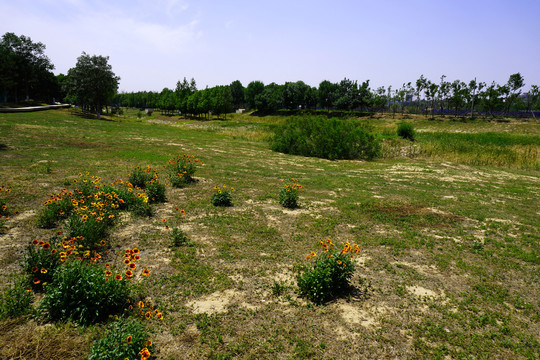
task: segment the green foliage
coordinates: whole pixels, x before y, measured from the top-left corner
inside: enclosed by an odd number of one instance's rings
[[[166,201],[166,190],[165,185],[161,183],[158,181],[150,181],[146,186],[146,194],[150,203],[162,203]]]
[[[190,244],[190,241],[188,237],[183,230],[180,229],[176,227],[172,229],[171,239],[172,247],[177,247]]]
[[[106,336],[100,339],[95,341],[91,349],[91,353],[88,360],[133,359],[137,359],[141,358],[141,351],[146,348],[150,354],[154,352],[154,347],[149,340],[149,335],[145,328],[145,326],[136,320],[132,319],[121,319],[110,324],[110,328]]]
[[[195,159],[193,155],[183,154],[184,155],[179,155],[174,158],[169,159],[167,167],[168,176],[172,186],[179,188],[186,186],[188,184],[195,182],[195,180],[193,177],[197,169],[198,164],[203,165],[198,159]]]
[[[103,268],[95,264],[78,261],[73,261],[67,263],[55,273],[53,281],[47,288],[46,295],[40,306],[50,320],[56,321],[69,319],[82,325],[87,325],[106,320],[110,316],[122,313],[129,297],[129,288],[126,280],[118,280],[106,277]]]
[[[286,208],[294,209],[298,207],[298,194],[299,190],[303,189],[303,186],[297,183],[296,184],[297,179],[291,179],[292,183],[285,184],[279,191],[279,203]]]
[[[88,216],[77,213],[73,213],[68,220],[67,224],[69,231],[69,237],[79,237],[78,245],[82,245],[84,250],[93,250],[98,249],[102,246],[100,242],[107,237],[109,229],[112,224],[112,220],[110,220],[106,217],[104,218],[100,216]]]
[[[324,303],[336,297],[345,293],[349,288],[349,281],[353,274],[354,270],[354,264],[352,260],[352,255],[359,251],[357,245],[351,247],[347,241],[342,250],[336,250],[333,243],[328,239],[327,243],[320,242],[325,252],[318,256],[313,252],[307,256],[308,260],[313,260],[312,265],[308,267],[304,266],[297,277],[297,281],[300,294],[306,297],[315,303],[320,304]]]
[[[323,158],[332,160],[341,159],[364,159],[371,160],[379,155],[381,147],[379,140],[361,126],[358,122],[320,116],[306,116],[302,117],[293,117],[285,124],[276,128],[271,145],[273,150],[289,154]]]
[[[38,227],[48,229],[56,227],[59,222],[69,217],[74,208],[71,197],[64,190],[63,192],[55,196],[46,202],[46,206],[41,211],[38,218]]]
[[[129,176],[128,180],[134,187],[138,187],[142,189],[145,189],[148,182],[149,182],[153,179],[156,174],[154,170],[149,167],[145,168],[144,170],[137,166]]]
[[[226,185],[223,185],[222,189],[216,186],[213,188],[217,191],[212,195],[211,202],[214,206],[227,207],[232,206],[232,197],[230,192],[226,189]],[[234,188],[231,188],[231,191],[234,191]]]
[[[397,131],[397,135],[402,138],[407,140],[414,141],[415,139],[415,131],[412,124],[404,122],[401,122],[398,126]]]
[[[31,305],[32,301],[32,295],[26,286],[26,279],[18,277],[13,285],[0,294],[0,320],[4,320],[8,318],[15,318],[29,314],[32,309]]]
[[[60,259],[57,253],[56,249],[52,249],[50,243],[46,242],[38,242],[35,240],[33,245],[29,246],[22,264],[23,270],[26,276],[27,285],[31,286],[34,291],[40,292],[53,281],[54,275],[60,266],[61,264]]]

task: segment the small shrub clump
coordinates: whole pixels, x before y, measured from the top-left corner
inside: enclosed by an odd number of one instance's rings
[[[298,207],[298,192],[304,188],[303,186],[297,183],[297,179],[292,178],[290,183],[285,184],[280,188],[279,193],[279,203],[286,208],[294,209]]]
[[[95,341],[91,349],[91,353],[88,359],[93,360],[128,359],[148,359],[154,351],[154,346],[149,339],[149,335],[144,325],[138,321],[133,319],[121,319],[110,324],[110,328],[106,336],[100,339]]]
[[[146,195],[150,203],[162,203],[166,201],[166,189],[164,184],[160,183],[158,179],[158,175],[157,171],[149,166],[144,170],[138,167],[130,174],[129,179],[129,183],[136,189],[143,189],[146,191]]]
[[[130,292],[127,281],[119,274],[113,277],[107,275],[101,266],[76,260],[67,263],[56,272],[52,283],[48,285],[45,297],[40,306],[45,313],[47,318],[53,321],[66,320],[71,320],[82,325],[87,325],[107,320],[111,316],[119,314],[124,311]]]
[[[199,165],[203,165],[203,162],[200,161],[192,155],[183,154],[169,160],[166,167],[169,179],[173,187],[181,188],[191,183],[195,182],[195,179],[193,177]]]
[[[349,288],[349,283],[354,271],[354,264],[352,259],[356,253],[360,251],[358,245],[351,246],[347,241],[341,250],[336,249],[334,243],[329,239],[325,242],[319,241],[323,249],[323,254],[317,255],[314,251],[307,255],[307,259],[312,261],[311,266],[304,266],[299,273],[297,280],[300,294],[306,297],[317,304],[322,304],[336,297],[345,293]]]
[[[401,122],[398,126],[397,131],[397,135],[402,138],[408,140],[413,141],[415,140],[415,136],[416,134],[412,124],[404,122]]]
[[[283,125],[276,128],[272,141],[272,150],[288,154],[324,158],[332,160],[341,159],[362,159],[371,160],[379,156],[381,147],[380,142],[376,137],[365,129],[359,122],[334,118],[328,118],[324,116],[306,116],[302,117],[292,117]]]
[[[51,246],[49,242],[34,240],[32,245],[28,247],[26,256],[23,261],[23,270],[27,278],[27,283],[34,291],[39,292],[43,291],[46,286],[52,282],[55,273],[61,264],[60,257],[57,250]]]
[[[212,187],[216,190],[214,194],[212,195],[211,202],[214,206],[224,207],[228,207],[233,206],[231,193],[227,190],[227,186],[225,185],[224,184],[222,188],[221,188],[217,186]],[[235,188],[231,188],[231,192],[233,192]]]
[[[31,291],[29,291],[26,285],[26,279],[22,278],[18,278],[13,285],[0,294],[0,320],[4,320],[10,318],[15,318],[26,315],[31,313],[32,309],[31,305],[32,301],[32,296]]]
[[[171,238],[171,243],[172,247],[178,247],[186,245],[190,245],[191,243],[187,235],[184,231],[176,227],[172,229]]]

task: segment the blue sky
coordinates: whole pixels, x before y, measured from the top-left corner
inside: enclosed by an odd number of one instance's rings
[[[121,77],[120,91],[152,90],[160,91],[165,87],[174,88],[177,80],[195,78],[198,88],[226,84],[239,79],[245,87],[251,80],[260,80],[267,84],[301,80],[315,87],[323,80],[337,82],[346,77],[361,82],[369,79],[371,88],[391,85],[395,88],[406,82],[415,82],[421,74],[436,83],[444,73],[448,82],[457,79],[467,82],[476,77],[478,81],[505,83],[510,74],[519,72],[524,76],[527,90],[532,84],[540,85],[540,0],[392,0],[274,1],[145,0],[0,0],[0,36],[9,31],[46,44],[46,53],[55,66],[55,73],[66,73],[83,51],[91,54],[108,56],[114,72]]]

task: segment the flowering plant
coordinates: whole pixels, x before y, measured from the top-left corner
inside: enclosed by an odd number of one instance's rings
[[[349,242],[346,242],[341,250],[337,250],[330,238],[325,241],[327,242],[319,241],[324,251],[318,256],[314,251],[306,256],[307,260],[313,261],[310,267],[304,266],[298,276],[297,281],[300,293],[316,303],[321,304],[344,293],[349,287],[349,281],[353,274],[354,270],[354,264],[352,260],[355,254],[360,251],[358,245],[351,246]]]
[[[173,187],[183,187],[190,183],[196,182],[193,176],[197,169],[197,165],[203,165],[203,162],[200,161],[192,155],[185,154],[179,155],[174,158],[169,159],[167,167],[169,179]]]
[[[219,186],[214,186],[213,189],[217,191],[212,195],[211,201],[214,206],[218,206],[227,207],[232,206],[232,198],[231,194],[228,189],[227,191],[227,186],[223,184],[222,188],[218,187]],[[235,188],[230,188],[230,191],[233,192]]]
[[[305,187],[297,183],[297,179],[292,178],[290,183],[284,184],[282,188],[280,188],[279,193],[279,203],[283,206],[287,208],[293,209],[298,207],[298,192]],[[283,181],[283,179],[280,180]]]

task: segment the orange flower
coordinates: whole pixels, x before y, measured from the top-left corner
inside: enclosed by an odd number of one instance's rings
[[[129,345],[130,344],[132,340],[132,336],[128,336],[126,339],[126,341]]]
[[[342,261],[341,260],[337,260],[337,264],[340,265],[342,264]]]
[[[51,252],[52,254],[56,254],[57,252],[57,250],[56,249],[52,249]]]
[[[144,307],[144,302],[143,301],[139,301],[138,304],[139,307],[142,308]]]
[[[38,283],[39,285],[40,281],[38,278],[34,278],[33,281],[33,283],[37,285]]]
[[[161,321],[163,318],[163,317],[162,313],[158,313],[157,316]]]
[[[34,239],[32,242],[33,245],[36,245],[40,242],[36,239]]]
[[[57,232],[57,235],[61,235],[62,233],[61,229],[60,231],[59,229]]]
[[[142,273],[143,276],[148,276],[150,274],[149,270],[145,268]]]
[[[119,281],[122,280],[122,275],[121,274],[117,274],[115,277],[115,279]]]
[[[50,243],[46,243],[48,242],[45,243],[42,245],[43,249],[47,249],[46,250],[50,248]]]
[[[38,268],[34,266],[33,268],[32,266],[32,272],[37,272],[38,270]]]
[[[130,263],[129,265],[130,269],[135,269],[136,268],[136,264],[134,263]]]
[[[139,253],[139,249],[138,248],[134,248],[133,250],[133,254],[138,254]]]
[[[126,270],[126,271],[125,273],[128,278],[134,277],[133,276],[133,272],[130,270]]]
[[[129,265],[131,261],[129,260],[131,259],[126,258],[124,261],[125,264],[128,265]]]
[[[150,311],[147,311],[145,314],[145,318],[148,319],[150,319],[152,315]]]
[[[181,215],[185,215],[185,211],[183,209],[181,210],[180,211]]]
[[[43,274],[46,274],[48,272],[47,269],[43,268],[39,271]]]
[[[166,219],[162,219],[163,222],[166,222],[168,220]]]
[[[105,273],[107,277],[111,276],[112,274],[112,272],[108,270],[106,270]]]

